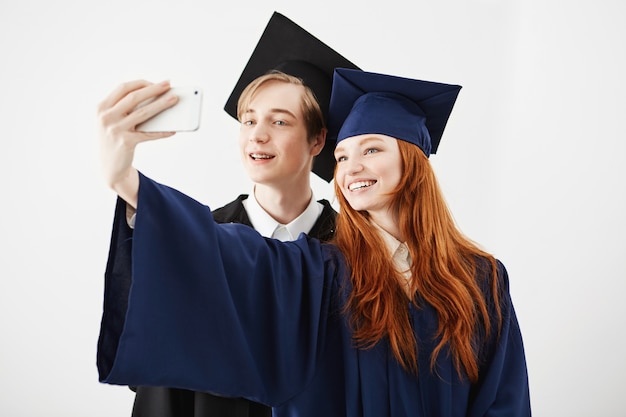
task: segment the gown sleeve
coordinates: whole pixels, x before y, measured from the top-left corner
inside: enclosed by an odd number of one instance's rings
[[[473,397],[467,417],[529,417],[531,413],[527,368],[521,332],[510,296],[508,274],[505,267],[501,262],[497,260],[499,297],[502,314],[502,325],[499,331],[494,329],[479,355],[480,363],[480,378],[477,384],[472,388]],[[490,314],[495,321],[495,311],[492,304],[490,308]]]
[[[326,281],[334,276],[332,262],[326,262],[323,248],[318,241],[304,237],[294,242],[280,242],[262,237],[252,228],[235,224],[216,225],[209,208],[175,190],[155,182],[140,174],[140,183],[137,216],[132,241],[132,277],[123,279],[117,274],[107,274],[105,281],[105,300],[97,358],[100,381],[110,384],[175,387],[249,399],[271,405],[283,402],[297,394],[312,378],[323,341],[331,283]]]

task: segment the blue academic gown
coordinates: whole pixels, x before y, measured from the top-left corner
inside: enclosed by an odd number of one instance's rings
[[[97,357],[100,381],[111,384],[177,387],[232,397],[242,397],[274,407],[274,416],[379,417],[530,416],[527,373],[522,339],[508,289],[508,278],[504,266],[498,261],[498,276],[503,320],[499,336],[495,333],[478,335],[480,380],[474,385],[458,375],[450,358],[445,351],[439,355],[434,371],[430,368],[428,354],[436,344],[437,318],[433,308],[421,301],[419,309],[406,303],[418,345],[419,375],[408,374],[398,363],[384,340],[368,350],[354,348],[346,315],[341,312],[351,288],[344,259],[336,247],[303,236],[294,243],[263,238],[252,228],[235,224],[215,224],[209,208],[175,190],[155,182],[140,174],[139,201],[132,248],[133,279],[116,279],[116,274],[108,274],[105,284],[105,300]],[[480,279],[487,300],[491,300],[488,270]]]

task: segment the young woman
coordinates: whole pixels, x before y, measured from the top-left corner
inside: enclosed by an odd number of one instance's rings
[[[101,381],[116,384],[167,385],[241,397],[272,405],[277,416],[530,416],[527,375],[522,340],[508,290],[508,279],[504,265],[466,239],[455,227],[441,195],[427,157],[435,151],[460,87],[349,70],[336,70],[330,112],[330,133],[337,142],[335,184],[341,203],[335,244],[324,244],[304,237],[294,242],[271,241],[240,225],[216,225],[208,208],[166,186],[155,183],[132,168],[132,158],[103,135],[103,144],[118,163],[105,164],[105,173],[121,197],[138,210],[133,251],[134,272],[131,283],[108,280],[98,359]]]

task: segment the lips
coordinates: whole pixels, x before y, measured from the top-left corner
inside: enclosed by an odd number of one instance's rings
[[[349,184],[348,189],[351,191],[355,191],[366,188],[376,183],[376,181],[370,180],[368,181],[359,181]]]
[[[250,153],[249,156],[254,160],[266,160],[273,159],[274,157],[274,156],[269,154],[263,153]]]

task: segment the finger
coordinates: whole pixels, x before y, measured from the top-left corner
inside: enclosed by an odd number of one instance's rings
[[[142,142],[156,140],[165,138],[170,137],[176,134],[176,132],[141,132],[137,131],[136,133],[138,136],[139,142]]]
[[[99,108],[100,115],[106,115],[106,119],[112,121],[117,121],[133,111],[137,106],[145,102],[152,100],[168,91],[170,88],[169,80],[156,84],[140,80],[122,84],[107,98]]]
[[[113,99],[121,97],[113,107],[101,109],[99,115],[100,123],[104,126],[115,126],[119,129],[133,131],[136,125],[148,119],[158,112],[175,104],[177,99],[170,96],[165,96],[154,104],[129,117],[138,107],[163,94],[170,88],[169,81],[165,81],[158,84],[147,83],[147,85],[143,81],[126,83],[120,86],[117,93],[112,93],[111,98]]]
[[[148,85],[141,88],[130,91],[118,101],[115,106],[116,109],[127,114],[131,112],[140,105],[143,105],[153,100],[167,92],[170,88],[170,84],[169,81],[164,81],[160,83]]]
[[[136,126],[158,114],[166,109],[175,105],[178,101],[178,97],[171,93],[166,93],[155,100],[144,105],[140,105],[139,107],[135,107],[132,112],[127,115],[121,123],[126,128],[130,130],[135,130]]]
[[[105,111],[111,108],[116,104],[130,92],[143,88],[153,84],[149,82],[144,80],[133,80],[135,81],[126,82],[119,85],[103,100],[99,103],[98,108],[98,112]]]

